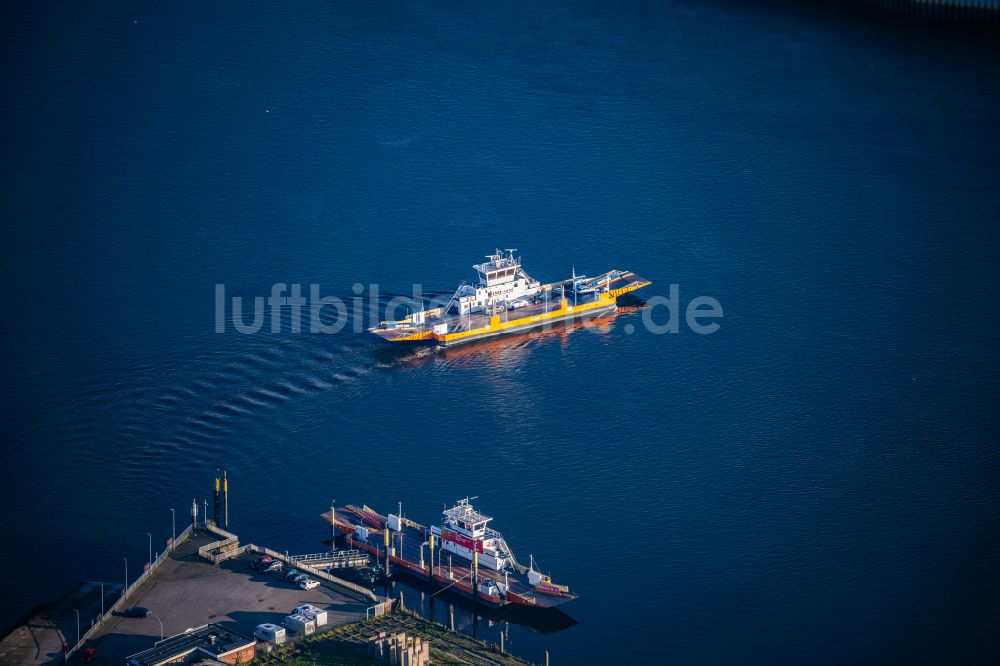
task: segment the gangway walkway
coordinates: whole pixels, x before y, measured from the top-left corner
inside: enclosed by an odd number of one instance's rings
[[[289,556],[289,562],[300,563],[313,567],[346,568],[361,568],[369,566],[370,558],[368,554],[359,550],[341,550],[331,552]]]

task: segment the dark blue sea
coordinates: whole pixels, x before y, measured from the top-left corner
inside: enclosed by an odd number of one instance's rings
[[[183,527],[193,498],[208,498],[217,466],[229,468],[232,528],[245,540],[303,553],[320,550],[328,529],[318,516],[330,503],[364,503],[433,524],[444,504],[472,495],[517,552],[581,595],[553,622],[509,621],[456,609],[460,626],[538,663],[548,649],[553,665],[629,663],[995,663],[1000,658],[997,559],[1000,517],[997,269],[1000,245],[1000,49],[995,34],[788,3],[665,0],[657,3],[25,3],[3,7],[2,181],[3,375],[0,545],[0,625],[86,580],[121,581],[125,556],[133,578],[146,558],[148,531],[159,550],[171,532],[171,507]],[[351,328],[419,281],[427,294],[449,293],[495,247],[517,247],[530,274],[545,281],[620,268],[650,279],[646,309],[629,309],[602,323],[450,350],[395,353]],[[279,283],[311,285],[350,303],[356,283],[366,289],[360,317],[335,335],[292,332],[289,312],[257,334],[215,331],[215,284],[249,304]],[[668,311],[648,303],[678,284],[680,308],[701,295],[717,299],[725,313],[712,333],[654,331]],[[412,606],[428,603],[419,590],[400,586]],[[438,619],[452,601],[435,597]]]

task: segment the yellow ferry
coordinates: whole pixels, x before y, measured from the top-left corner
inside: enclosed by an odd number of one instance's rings
[[[617,298],[623,294],[648,286],[650,282],[628,271],[613,270],[595,277],[577,276],[574,269],[571,279],[545,284],[536,281],[525,272],[514,249],[498,250],[486,257],[488,261],[474,266],[480,278],[475,284],[462,283],[445,306],[412,312],[401,320],[381,322],[368,331],[388,342],[426,343],[448,346],[505,334],[522,332],[584,317],[596,317],[613,313],[617,308]]]

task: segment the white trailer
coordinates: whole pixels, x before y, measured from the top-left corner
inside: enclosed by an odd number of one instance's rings
[[[328,621],[328,614],[326,610],[323,610],[311,604],[304,604],[294,609],[293,613],[312,619],[315,623],[316,628],[326,625]]]
[[[286,631],[284,627],[275,624],[267,623],[256,626],[255,635],[258,639],[272,643],[274,645],[280,645],[286,641]]]
[[[283,622],[285,628],[304,636],[315,633],[316,627],[314,620],[299,614],[295,614],[286,617]]]

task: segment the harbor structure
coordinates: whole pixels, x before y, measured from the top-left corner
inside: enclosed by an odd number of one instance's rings
[[[388,577],[394,571],[402,571],[444,590],[448,590],[482,604],[494,607],[517,605],[536,608],[551,608],[576,599],[567,586],[555,583],[538,569],[532,555],[527,566],[520,563],[501,533],[489,526],[493,518],[477,511],[471,503],[472,498],[466,498],[443,510],[441,524],[428,527],[394,514],[383,515],[367,506],[346,505],[334,514],[322,514],[325,521],[333,520],[335,527],[347,536],[350,547],[370,553],[383,563]]]

